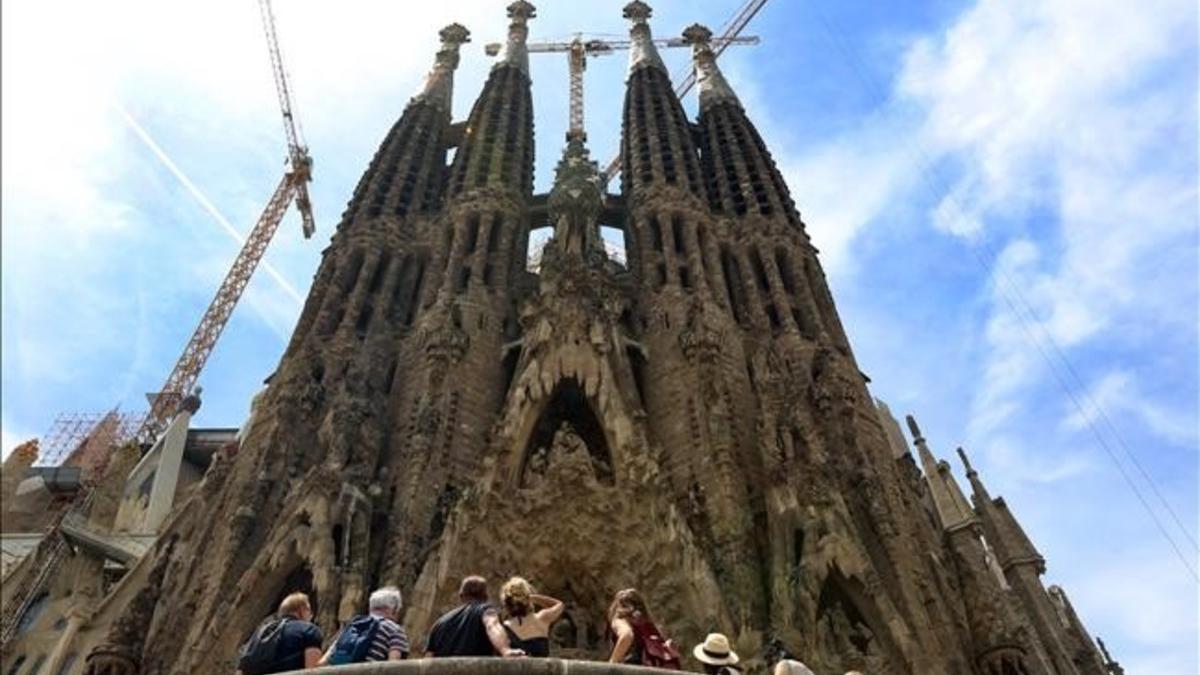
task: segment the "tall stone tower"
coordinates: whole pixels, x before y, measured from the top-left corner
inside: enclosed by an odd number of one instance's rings
[[[608,194],[581,135],[568,138],[549,194],[533,194],[533,113],[526,38],[535,7],[522,0],[508,6],[508,41],[464,124],[451,120],[452,83],[466,29],[450,25],[424,89],[409,102],[369,165],[321,262],[294,336],[242,435],[239,450],[219,456],[189,500],[172,514],[155,548],[127,575],[101,613],[109,622],[81,629],[91,675],[206,672],[232,663],[238,644],[288,591],[306,590],[327,636],[357,611],[374,585],[398,584],[409,601],[404,623],[418,641],[467,573],[482,573],[494,582],[518,573],[569,604],[553,635],[557,655],[587,658],[606,655],[604,611],[615,590],[633,586],[643,590],[665,631],[690,644],[712,629],[728,633],[753,667],[770,649],[783,647],[819,671],[935,675],[1102,675],[1109,671],[1061,591],[1041,584],[1045,563],[1002,500],[991,498],[972,469],[973,505],[909,419],[916,452],[910,450],[895,420],[873,400],[857,366],[814,247],[779,170],[729,82],[718,69],[708,29],[695,24],[682,33],[693,50],[700,100],[698,120],[688,120],[652,41],[649,6],[637,0],[624,7],[632,41],[622,123],[620,195]],[[628,264],[607,257],[600,237],[600,222],[624,226]],[[536,272],[525,266],[530,231],[543,226],[553,230]]]

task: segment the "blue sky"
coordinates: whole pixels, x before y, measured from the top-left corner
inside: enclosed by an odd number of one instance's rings
[[[891,3],[856,0],[775,1],[751,24],[762,45],[727,51],[722,65],[783,170],[829,273],[836,300],[873,391],[899,413],[915,412],[936,451],[949,459],[964,444],[994,494],[1004,494],[1050,562],[1046,581],[1063,584],[1086,621],[1131,672],[1197,673],[1197,586],[1120,472],[1127,474],[1192,567],[1196,568],[1198,446],[1197,16],[1190,0],[967,0]],[[144,407],[143,393],[159,387],[239,248],[237,240],[146,144],[150,138],[237,232],[247,233],[281,174],[284,147],[257,11],[252,2],[165,3],[131,0],[95,3],[13,1],[3,3],[2,449],[45,432],[58,412]],[[374,149],[428,70],[440,26],[457,19],[474,31],[456,80],[456,118],[464,117],[487,72],[483,44],[504,37],[503,2],[280,2],[276,11],[302,123],[316,163],[313,195],[319,232],[305,242],[294,213],[287,218],[204,372],[205,401],[196,424],[234,427],[281,353],[328,235]],[[538,186],[546,189],[566,126],[566,59],[534,55]],[[587,109],[590,146],[602,162],[616,150],[625,58],[616,54],[589,63]],[[541,2],[532,38],[563,38],[580,29],[624,35],[619,2]],[[655,2],[655,34],[674,35],[694,20],[720,27],[740,2]],[[687,64],[686,50],[663,50],[673,71]]]

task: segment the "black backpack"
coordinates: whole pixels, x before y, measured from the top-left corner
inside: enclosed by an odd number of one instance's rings
[[[242,646],[239,652],[238,669],[245,675],[263,675],[272,672],[279,660],[279,649],[284,627],[288,621],[289,617],[279,618],[273,617],[263,622]]]

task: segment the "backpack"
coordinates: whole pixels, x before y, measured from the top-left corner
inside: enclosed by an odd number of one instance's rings
[[[345,626],[337,639],[329,661],[330,665],[340,665],[363,662],[367,657],[377,631],[382,619],[369,615],[354,618]]]
[[[636,640],[642,645],[642,666],[673,670],[681,670],[681,657],[677,646],[673,640],[664,637],[653,623],[643,620],[631,622],[635,635]]]
[[[276,618],[272,617],[263,622],[239,649],[238,669],[246,675],[262,675],[272,672],[279,660],[279,647],[283,633],[283,629],[289,618]]]

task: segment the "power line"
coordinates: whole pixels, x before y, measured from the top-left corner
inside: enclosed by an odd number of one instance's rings
[[[1101,405],[1088,394],[1082,379],[1053,336],[1044,326],[1014,280],[1002,267],[996,266],[978,251],[981,246],[994,259],[998,258],[996,251],[984,237],[968,238],[971,250],[982,269],[1000,282],[1000,295],[1044,360],[1101,447],[1113,462],[1122,477],[1192,577],[1200,583],[1200,577],[1122,464],[1085,407],[1085,402],[1105,424],[1176,525],[1192,545],[1190,551],[1198,548],[1195,540],[1149,474],[1138,460]],[[874,98],[875,106],[882,106],[888,100],[881,94],[882,88],[867,71],[864,65],[838,30],[818,9],[817,17],[831,42],[843,55],[868,93]],[[919,140],[905,142],[910,153],[916,156],[922,179],[933,197],[945,197],[960,215],[965,212],[949,186],[930,169],[932,161]],[[1043,346],[1042,341],[1047,342],[1062,366],[1057,365]],[[1082,393],[1077,395],[1068,380],[1073,380]],[[1035,333],[1034,327],[1043,334],[1041,338]],[[1005,288],[1017,299],[1015,303]],[[1063,376],[1063,368],[1070,377]]]

